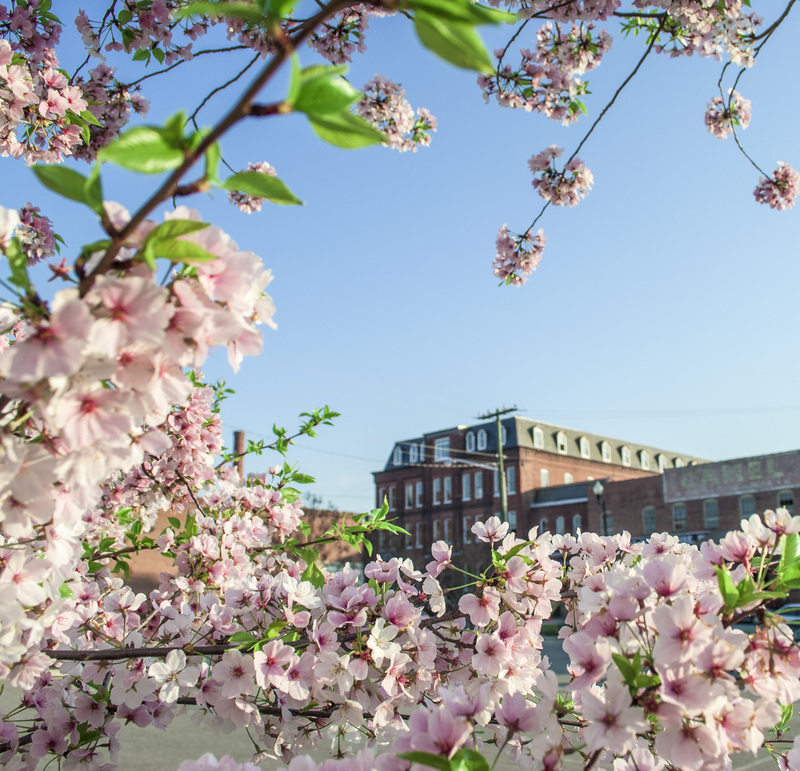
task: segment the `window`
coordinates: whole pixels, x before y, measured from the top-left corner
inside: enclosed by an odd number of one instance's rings
[[[481,499],[483,496],[482,471],[476,471],[474,475],[474,487],[475,499]]]
[[[444,503],[448,503],[452,502],[452,476],[448,476],[444,478]]]
[[[452,544],[451,524],[451,520],[452,519],[448,518],[444,520],[444,539],[448,544]]]
[[[645,450],[640,450],[640,465],[642,469],[646,470],[650,470],[650,458],[649,453]]]
[[[487,432],[483,429],[479,429],[477,436],[477,446],[478,450],[486,450],[487,446]]]
[[[471,475],[468,471],[462,475],[462,500],[471,500]]]
[[[715,499],[711,499],[703,502],[704,527],[709,530],[716,530],[719,526],[719,510],[718,501]]]
[[[436,477],[433,481],[433,505],[439,505],[441,502],[441,479]]]
[[[677,503],[672,505],[673,530],[677,532],[684,531],[686,528],[686,504],[682,503]]]
[[[607,512],[603,514],[603,535],[609,536],[613,534],[614,530],[613,516]]]
[[[549,486],[550,481],[549,470],[544,468],[540,470],[540,487],[545,487]]]
[[[402,465],[402,449],[399,445],[394,448],[393,457],[393,465],[398,466]]]
[[[439,539],[439,527],[440,523],[439,520],[433,520],[432,525],[432,540],[435,544]]]
[[[413,464],[418,463],[418,449],[419,449],[417,444],[411,444],[409,447],[409,462]]]
[[[425,457],[425,448],[424,439],[419,445],[419,459],[420,461],[424,461]]]
[[[466,450],[469,452],[474,452],[476,444],[475,439],[475,433],[471,431],[466,434]]]
[[[556,519],[556,526],[555,524],[557,534],[563,534],[565,529],[565,518],[563,515],[559,515]]]
[[[570,484],[574,482],[574,477],[572,476],[574,475],[569,472],[565,472],[564,475],[564,483],[566,484]]]
[[[510,495],[516,494],[516,480],[515,467],[511,466],[506,469],[506,479],[507,493]]]
[[[741,497],[739,501],[740,505],[740,513],[743,518],[748,517],[756,513],[755,502],[753,495],[746,495]]]
[[[540,427],[536,426],[533,430],[533,439],[534,447],[538,449],[543,449],[544,445],[544,432]]]
[[[380,530],[378,533],[378,549],[379,553],[385,551],[386,547],[386,531]]]
[[[395,509],[395,487],[393,486],[389,488],[389,509],[394,512]]]
[[[422,542],[422,522],[417,522],[415,526],[416,540],[416,548],[422,548],[423,543]]]
[[[471,542],[470,537],[470,533],[471,517],[468,515],[464,515],[462,519],[462,526],[463,530],[462,535],[462,539],[464,544],[468,544]]]
[[[785,490],[778,493],[778,502],[777,504],[779,508],[786,508],[792,516],[794,513],[794,493],[790,490]]]
[[[413,507],[413,498],[414,488],[413,484],[409,482],[405,484],[405,508],[409,509]]]
[[[501,425],[501,446],[505,446],[507,443],[507,431],[505,427]]]
[[[645,536],[648,536],[656,532],[657,528],[656,510],[655,507],[650,506],[644,508],[642,512],[643,528]]]
[[[557,449],[559,453],[564,454],[568,452],[567,442],[567,438],[565,432],[559,431],[556,436]]]
[[[379,488],[378,494],[378,498],[377,503],[378,507],[382,507],[387,494],[386,488]]]
[[[517,515],[515,510],[510,510],[507,514],[507,521],[509,526],[509,530],[513,532],[517,527]]]
[[[674,467],[676,468],[680,468],[684,466],[684,462],[682,458],[678,457],[677,456],[674,460]]]
[[[577,534],[581,530],[582,524],[581,514],[574,514],[572,518],[572,532]]]
[[[545,517],[540,519],[539,526],[539,532],[540,534],[546,532],[548,529],[548,519]]]
[[[579,444],[580,454],[582,458],[590,458],[590,443],[587,437],[583,436],[579,440]]]
[[[412,537],[410,531],[406,530],[405,541],[405,549],[409,551],[412,547]]]
[[[416,507],[423,507],[423,482],[419,480],[416,484]]]
[[[448,437],[435,439],[434,452],[434,461],[443,461],[449,459],[449,445],[450,441]]]
[[[494,469],[493,474],[493,493],[494,497],[499,497],[499,473],[498,469]]]
[[[664,472],[666,468],[666,458],[663,453],[659,453],[656,458],[657,460],[658,468],[659,472]]]
[[[623,445],[620,450],[621,454],[622,464],[625,466],[631,466],[631,452],[629,447]]]
[[[606,441],[601,442],[601,457],[603,461],[607,463],[611,462],[611,451],[610,444]]]

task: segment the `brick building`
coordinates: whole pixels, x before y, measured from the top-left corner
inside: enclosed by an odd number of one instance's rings
[[[396,555],[411,557],[419,566],[429,559],[431,543],[441,538],[453,544],[459,565],[468,570],[483,565],[485,550],[470,531],[475,521],[484,520],[500,511],[497,460],[498,437],[495,421],[432,432],[396,443],[383,470],[374,473],[377,506],[386,498],[395,517],[411,535],[402,537],[380,532],[374,541],[377,552],[385,556]],[[541,520],[536,507],[552,509],[557,498],[559,513],[553,513],[548,530],[563,524],[564,531],[590,527],[587,488],[596,480],[612,481],[660,479],[663,472],[705,463],[694,456],[557,426],[514,415],[501,421],[500,439],[505,467],[509,525],[523,532]]]

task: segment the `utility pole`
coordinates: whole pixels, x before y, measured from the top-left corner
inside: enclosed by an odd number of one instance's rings
[[[504,408],[476,416],[476,419],[485,420],[494,417],[496,422],[496,431],[498,463],[497,467],[499,478],[500,506],[500,518],[501,522],[507,522],[507,491],[503,456],[502,427],[500,417],[505,414],[517,411],[519,409],[516,406],[508,408]]]

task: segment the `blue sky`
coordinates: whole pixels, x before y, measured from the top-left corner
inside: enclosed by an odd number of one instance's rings
[[[401,19],[374,19],[367,33],[368,52],[354,61],[349,77],[358,88],[377,72],[403,84],[412,106],[429,108],[440,123],[431,146],[412,155],[378,147],[348,152],[324,145],[299,116],[249,120],[223,140],[223,156],[235,168],[266,159],[306,205],[302,207],[265,206],[260,214],[242,215],[219,193],[186,201],[272,267],[278,331],[265,330],[264,354],[232,376],[222,351],[205,368],[210,377],[224,376],[237,393],[225,403],[226,437],[242,428],[253,438],[269,437],[273,423],[294,427],[297,413],[327,404],[343,416],[292,451],[288,459],[319,480],[310,490],[345,510],[365,510],[375,497],[370,473],[382,467],[396,440],[472,421],[478,413],[513,403],[532,418],[714,459],[776,452],[800,447],[796,299],[800,279],[798,211],[776,212],[755,204],[752,193],[759,176],[729,140],[714,139],[702,124],[706,104],[715,94],[721,63],[651,56],[580,153],[596,178],[592,193],[576,209],[549,209],[540,223],[549,239],[540,268],[523,288],[499,287],[491,271],[496,231],[505,221],[512,230],[524,230],[540,207],[526,159],[556,142],[568,155],[643,51],[641,40],[619,41],[590,79],[589,116],[570,128],[531,114],[484,104],[473,73],[455,69],[420,48],[411,26]],[[790,17],[740,83],[739,91],[753,101],[753,121],[741,137],[751,155],[769,172],[782,160],[800,167],[797,138],[798,106],[785,89],[797,19]],[[3,206],[39,203],[72,248],[98,237],[97,225],[78,207],[50,196],[23,166],[4,160]],[[182,107],[191,112],[207,90],[235,70],[219,70],[229,60],[196,62],[148,88],[152,123]],[[135,209],[154,180],[106,169],[107,196]],[[221,96],[200,116],[210,125],[228,102]],[[286,93],[282,77],[263,97],[268,102]],[[248,470],[262,470],[276,458],[248,460]],[[492,48],[508,30],[484,30]],[[310,49],[300,52],[303,65],[317,61]],[[530,47],[533,36],[523,33],[518,44]]]

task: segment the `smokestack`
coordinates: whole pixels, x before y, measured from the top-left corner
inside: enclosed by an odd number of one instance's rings
[[[235,465],[239,474],[240,479],[244,480],[244,463],[245,441],[245,432],[240,430],[234,432],[233,436],[234,440],[234,453],[236,457],[235,461]]]

